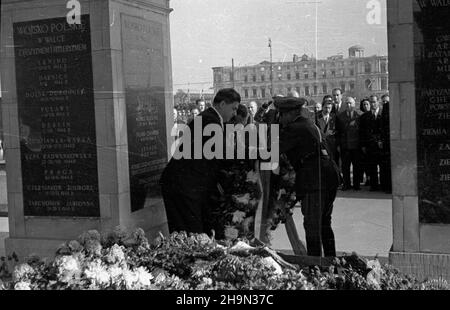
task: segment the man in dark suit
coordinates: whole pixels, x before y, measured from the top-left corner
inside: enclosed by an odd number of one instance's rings
[[[213,220],[211,217],[211,202],[210,197],[216,192],[218,175],[222,162],[220,159],[207,159],[202,151],[198,160],[194,153],[194,142],[199,140],[202,146],[202,150],[204,145],[211,137],[195,137],[194,124],[201,119],[202,123],[202,134],[204,128],[209,125],[217,125],[224,129],[224,123],[228,122],[235,114],[241,99],[240,95],[233,89],[222,89],[216,95],[213,102],[213,106],[205,110],[188,125],[191,134],[190,145],[190,158],[172,158],[163,172],[160,182],[162,191],[168,223],[170,233],[176,231],[183,231],[195,233],[205,233],[210,234],[213,228]]]
[[[383,151],[380,170],[380,181],[383,192],[384,191],[387,193],[392,193],[391,166],[390,140],[390,126],[389,103],[390,99],[388,94],[382,96],[382,102],[383,102],[381,115],[382,129],[382,141]]]
[[[322,104],[322,110],[317,116],[317,120],[316,124],[319,128],[321,130],[322,136],[327,144],[328,148],[330,149],[333,160],[336,158],[337,149],[336,140],[336,114],[331,113],[332,109],[332,101],[328,100],[324,100]]]
[[[280,153],[286,154],[289,161],[296,171],[296,179],[295,184],[296,198],[302,202],[302,212],[304,216],[304,225],[306,236],[307,250],[308,256],[321,256],[323,250],[325,256],[336,256],[334,233],[331,227],[331,215],[339,181],[337,167],[328,155],[328,152],[324,146],[319,128],[310,119],[303,106],[307,100],[303,98],[286,98],[279,100],[277,105],[280,113],[280,122],[282,126],[280,133]]]
[[[377,191],[379,188],[378,168],[381,164],[383,146],[382,139],[382,130],[381,111],[377,95],[372,95],[369,99],[371,106],[371,111],[365,113],[361,116],[360,125],[360,140],[363,154],[367,157],[367,167],[370,179],[370,191]]]
[[[356,109],[356,102],[354,98],[348,97],[346,100],[347,110],[337,115],[337,119],[336,126],[342,159],[342,171],[344,184],[342,190],[347,190],[351,188],[350,167],[353,166],[353,188],[356,190],[360,190],[360,148],[359,133],[360,113]]]
[[[340,88],[336,88],[332,90],[332,96],[334,104],[333,106],[332,113],[336,114],[337,115],[345,111],[347,108],[343,101],[343,96],[342,91]]]

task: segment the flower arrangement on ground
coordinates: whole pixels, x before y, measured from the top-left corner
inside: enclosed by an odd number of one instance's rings
[[[230,242],[218,241],[203,234],[173,233],[166,237],[161,235],[150,245],[141,229],[128,233],[118,227],[114,232],[102,235],[95,231],[86,232],[76,240],[64,243],[58,250],[54,259],[31,258],[28,262],[15,267],[12,278],[3,278],[0,287],[4,289],[29,290],[61,290],[65,289],[78,290],[161,290],[174,289],[215,290],[219,289],[236,290],[327,290],[332,289],[373,290],[449,289],[448,283],[442,279],[421,282],[412,277],[403,275],[390,266],[381,266],[377,260],[367,261],[354,254],[338,258],[329,266],[300,266],[287,263],[270,248],[240,241]]]

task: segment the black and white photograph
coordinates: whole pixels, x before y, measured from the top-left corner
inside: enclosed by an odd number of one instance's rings
[[[278,295],[296,291],[411,291],[450,290],[450,0],[1,0],[0,41],[0,291],[30,290],[104,290],[172,292],[163,299],[168,306],[279,305],[302,294]]]

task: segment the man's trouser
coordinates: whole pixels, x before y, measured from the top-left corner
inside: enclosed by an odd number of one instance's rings
[[[342,153],[342,170],[344,182],[344,186],[351,187],[350,168],[352,164],[353,167],[353,186],[359,189],[360,185],[360,153],[359,149],[342,149],[341,147]]]
[[[305,198],[302,201],[302,211],[304,218],[304,227],[305,231],[308,256],[322,256],[322,245],[323,247],[325,257],[336,257],[335,241],[334,234],[331,225],[331,221],[334,201],[336,197],[336,193],[337,189],[329,190],[321,190],[321,192],[317,191],[306,194]]]

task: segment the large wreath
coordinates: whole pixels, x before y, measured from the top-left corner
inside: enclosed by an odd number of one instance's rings
[[[227,167],[221,170],[221,177],[218,186],[221,193],[213,212],[213,216],[215,220],[216,234],[228,240],[244,239],[251,240],[255,237],[255,220],[256,212],[262,198],[262,191],[259,179],[259,175],[253,168],[254,161],[234,161]]]

